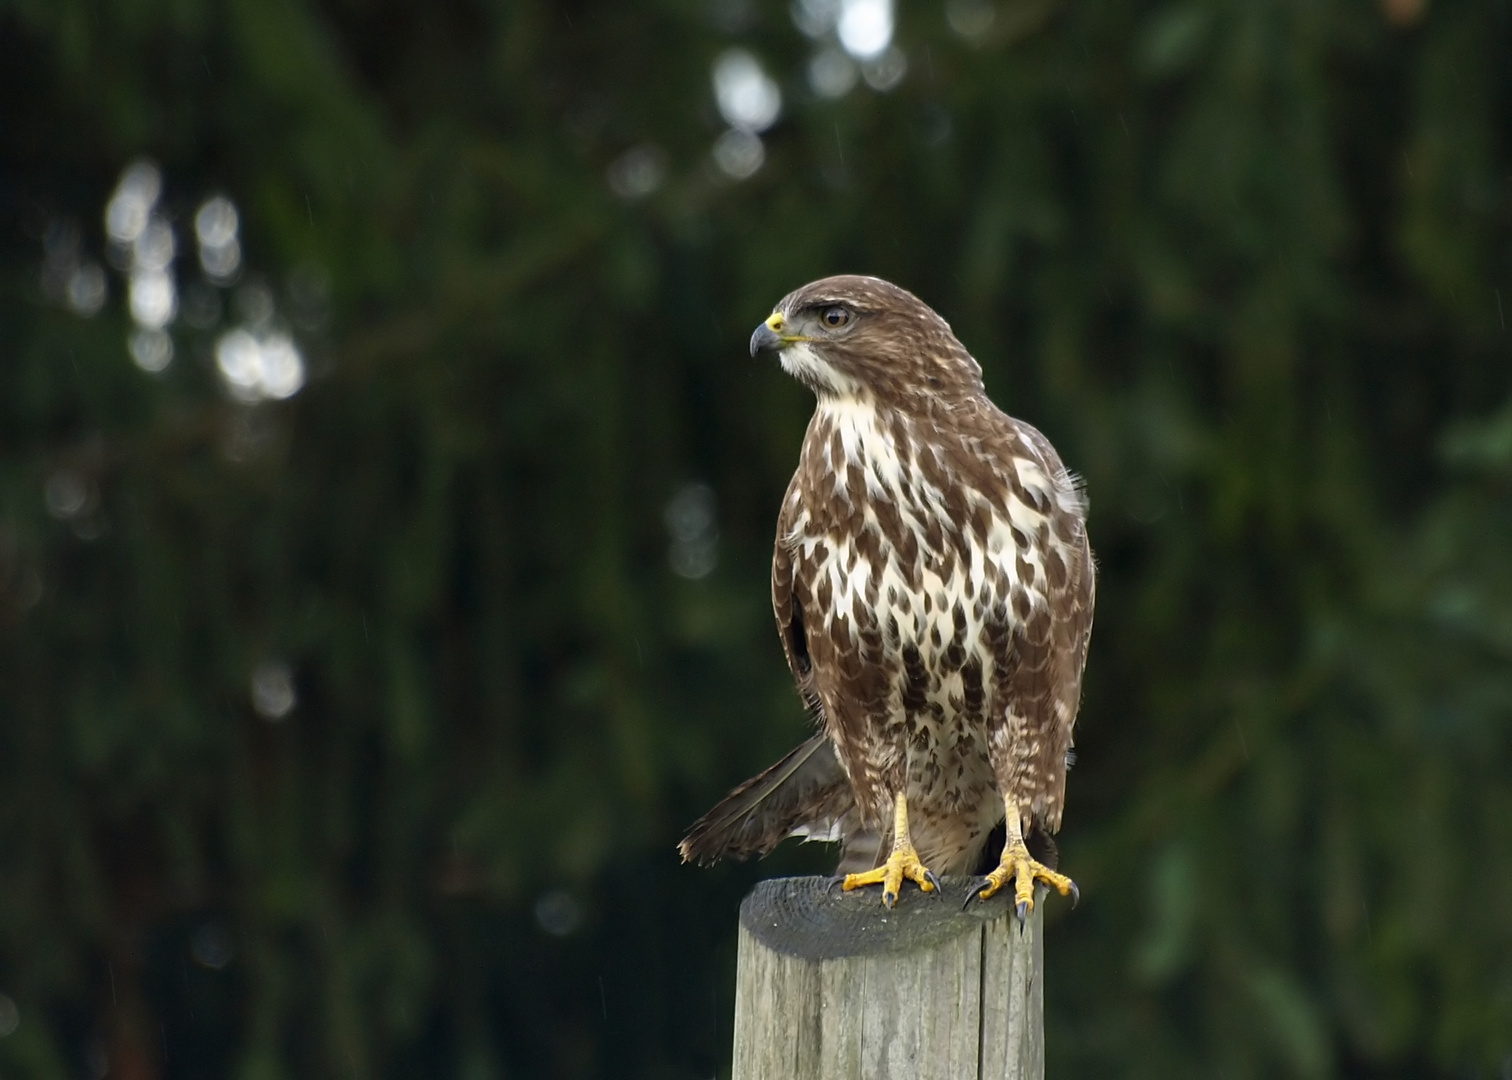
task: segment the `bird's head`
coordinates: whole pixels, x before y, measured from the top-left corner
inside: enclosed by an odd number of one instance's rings
[[[941,317],[909,292],[878,278],[849,275],[824,278],[788,294],[750,337],[751,356],[763,351],[776,351],[783,369],[823,398],[864,398],[901,404],[920,397],[951,398],[982,393],[981,370]]]

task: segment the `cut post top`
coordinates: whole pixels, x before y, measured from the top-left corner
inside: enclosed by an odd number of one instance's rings
[[[842,892],[834,878],[810,876],[772,879],[759,882],[741,904],[740,921],[745,930],[769,949],[785,955],[810,960],[910,952],[932,947],[1013,914],[1013,897],[1006,890],[984,901],[972,896],[981,879],[967,876],[943,878],[940,890],[927,893],[911,886],[904,889],[895,908],[882,906],[877,888]],[[1038,889],[1037,906],[1044,901],[1044,887]]]

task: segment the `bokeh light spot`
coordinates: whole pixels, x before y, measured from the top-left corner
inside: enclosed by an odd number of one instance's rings
[[[730,49],[719,56],[714,65],[713,77],[716,99],[721,115],[732,128],[753,133],[764,131],[774,123],[780,114],[782,101],[780,88],[763,70],[760,64],[752,54],[742,49]]]
[[[949,28],[959,36],[970,41],[978,39],[988,32],[996,19],[996,9],[989,0],[948,0],[944,11]]]
[[[816,40],[822,39],[834,29],[841,7],[841,0],[795,0],[789,10],[795,26],[806,36]]]
[[[100,311],[104,304],[107,294],[107,283],[103,268],[97,263],[90,261],[76,267],[69,275],[66,290],[67,304],[74,313],[86,317],[92,317]]]
[[[121,245],[132,245],[145,229],[151,212],[161,193],[161,175],[155,164],[146,160],[137,160],[124,170],[106,209],[106,230],[110,239]]]
[[[762,166],[765,160],[765,148],[759,136],[747,131],[732,129],[722,134],[716,141],[713,148],[713,154],[716,164],[723,173],[735,180],[744,180],[754,175]]]
[[[301,355],[290,338],[286,334],[274,333],[263,338],[260,344],[262,353],[262,389],[265,396],[275,399],[285,399],[292,396],[304,385],[304,367]]]
[[[621,154],[610,166],[607,177],[610,188],[616,196],[627,201],[642,199],[652,194],[662,186],[666,173],[666,156],[658,147],[646,144],[633,147]]]
[[[223,196],[215,196],[206,200],[197,211],[195,219],[196,238],[202,246],[219,247],[236,240],[239,227],[239,214],[231,200]]]
[[[829,46],[815,54],[808,65],[807,76],[810,87],[816,95],[824,98],[835,99],[842,97],[853,89],[858,79],[858,72],[855,64],[843,51]]]
[[[234,281],[241,266],[242,256],[240,245],[235,238],[225,244],[215,247],[201,246],[199,254],[201,268],[209,278],[219,284],[228,284]]]
[[[48,511],[52,516],[61,520],[69,520],[83,513],[89,502],[89,489],[85,478],[79,473],[71,469],[60,469],[49,476],[44,485],[44,501]]]
[[[171,226],[159,215],[150,216],[146,225],[137,236],[132,247],[133,262],[138,269],[148,271],[163,271],[170,265],[176,253],[175,239]]]
[[[717,566],[717,548],[719,537],[717,526],[717,499],[713,488],[703,482],[692,482],[681,487],[669,501],[664,512],[664,521],[670,537],[669,562],[673,571],[681,577],[696,580],[707,576]]]
[[[291,668],[280,660],[269,660],[258,665],[252,672],[250,683],[252,703],[256,712],[267,720],[275,722],[283,720],[298,703]]]
[[[156,270],[136,270],[130,275],[128,288],[129,306],[133,320],[141,326],[151,329],[161,329],[171,323],[176,314],[177,306],[176,292],[172,277],[162,269]]]
[[[238,234],[239,228],[239,214],[233,202],[228,197],[216,195],[203,202],[195,215],[195,232],[199,247],[199,261],[207,277],[219,284],[226,284],[233,280],[240,269],[242,258]]]
[[[881,55],[891,43],[894,30],[893,6],[890,0],[844,0],[836,26],[837,34],[841,45],[849,54],[859,60],[868,60]]]
[[[173,359],[174,349],[172,337],[165,330],[140,327],[132,332],[128,337],[128,350],[135,364],[144,371],[151,373],[157,373],[165,370]]]
[[[862,64],[862,75],[868,86],[874,90],[881,92],[890,91],[900,84],[907,72],[907,60],[902,50],[896,46],[892,46],[879,56]]]
[[[222,335],[216,345],[216,364],[231,394],[240,400],[251,403],[266,399],[285,399],[294,395],[304,385],[304,364],[300,353],[288,335],[276,332],[256,335],[244,328],[236,328]]]

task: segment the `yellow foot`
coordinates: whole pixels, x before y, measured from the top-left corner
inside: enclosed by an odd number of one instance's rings
[[[1034,887],[1041,882],[1054,888],[1063,896],[1072,896],[1073,907],[1079,898],[1079,891],[1072,879],[1053,870],[1032,858],[1022,841],[1010,843],[1005,849],[999,866],[987,875],[983,883],[975,892],[976,898],[984,900],[992,896],[1011,880],[1014,886],[1015,908],[1021,924],[1034,907]]]
[[[896,905],[902,883],[905,878],[916,882],[924,893],[938,889],[939,882],[935,874],[923,865],[912,845],[896,846],[883,865],[867,872],[846,875],[842,883],[842,890],[848,891],[868,885],[883,883],[882,899],[885,906],[892,907]]]

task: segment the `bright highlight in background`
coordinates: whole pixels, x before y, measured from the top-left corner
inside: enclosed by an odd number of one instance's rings
[[[873,91],[885,92],[894,89],[907,73],[907,58],[895,42],[894,0],[795,0],[790,10],[794,23],[802,33],[823,45],[810,60],[807,72],[809,86],[820,98],[837,99],[846,95],[855,85],[859,75]],[[991,10],[990,0],[956,0],[983,5]]]
[[[868,60],[881,55],[891,43],[894,30],[893,6],[890,0],[845,0],[840,11],[836,29],[841,46],[852,56],[859,60]]]
[[[128,166],[123,172],[106,209],[106,230],[111,240],[123,245],[133,244],[146,228],[150,214],[161,193],[161,175],[156,165],[144,160],[140,160]]]
[[[780,88],[763,70],[754,56],[743,49],[731,49],[722,54],[715,62],[713,76],[716,99],[721,115],[732,128],[754,133],[764,131],[774,123],[780,114],[782,103]]]
[[[162,269],[147,269],[132,271],[129,281],[129,306],[132,317],[141,327],[151,330],[160,330],[172,321],[176,314],[176,293],[171,276]]]
[[[290,336],[279,332],[255,335],[246,329],[238,328],[223,334],[216,344],[216,362],[219,370],[233,396],[247,403],[270,399],[285,399],[298,392],[304,383],[304,362]]]
[[[216,284],[227,284],[235,278],[241,263],[241,251],[238,238],[239,216],[234,204],[225,196],[215,196],[203,202],[195,217],[195,229],[201,266],[207,277]]]
[[[253,671],[250,680],[251,697],[255,711],[269,721],[280,721],[298,704],[291,668],[283,661],[274,659],[261,663]]]
[[[128,352],[141,370],[157,373],[167,368],[174,355],[173,341],[166,329],[178,315],[178,293],[172,270],[177,244],[173,229],[157,206],[162,193],[162,176],[156,165],[143,159],[130,164],[123,172],[105,210],[106,232],[117,254],[126,263],[128,309],[136,327],[128,336]],[[103,302],[103,280],[98,294]]]
[[[765,161],[765,150],[758,133],[770,127],[781,114],[782,100],[780,88],[764,71],[755,57],[744,49],[731,49],[720,55],[713,66],[713,81],[716,99],[721,115],[731,127],[714,142],[713,155],[717,168],[734,180],[744,180],[755,174]]]

